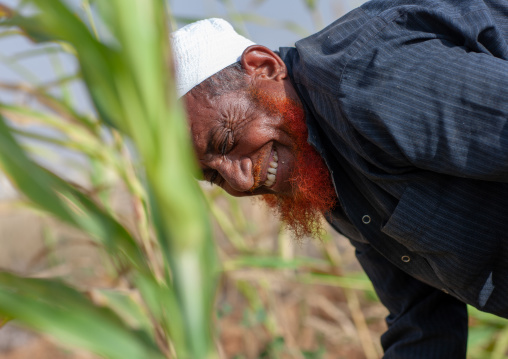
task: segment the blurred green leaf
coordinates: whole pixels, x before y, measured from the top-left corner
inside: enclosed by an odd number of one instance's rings
[[[508,326],[508,319],[500,317],[497,316],[489,313],[483,312],[471,306],[468,306],[468,312],[469,316],[473,318],[482,322],[491,324],[495,325],[499,327],[503,327]]]
[[[12,18],[4,22],[1,26],[16,26],[22,29],[25,36],[36,43],[52,41],[60,40],[60,38],[56,37],[47,31],[39,24],[41,18],[36,16],[30,17],[21,17],[17,15]]]
[[[123,254],[127,258],[141,270],[147,270],[142,255],[136,243],[124,227],[87,197],[69,184],[52,173],[44,169],[29,159],[12,136],[1,115],[0,116],[0,166],[13,182],[27,197],[41,208],[51,213],[62,220],[81,229],[90,234],[112,252],[118,253],[120,259]]]
[[[348,288],[375,292],[371,282],[367,278],[361,279],[362,278],[342,277],[333,275],[323,274],[304,274],[299,276],[298,275],[298,280],[304,282],[304,283],[315,284],[329,285],[336,286],[344,288]]]
[[[317,2],[317,0],[304,0],[304,2],[308,9],[312,11],[316,10]]]
[[[129,292],[109,289],[99,289],[91,291],[94,293],[94,300],[99,302],[101,305],[109,308],[119,316],[129,327],[137,329],[142,329],[143,331],[152,334],[149,336],[154,337],[154,329],[150,320],[149,319],[149,313],[141,306],[141,296],[136,301],[137,292],[133,291]]]
[[[0,3],[0,19],[4,18],[8,18],[13,16],[14,12],[8,7],[7,6]]]
[[[0,315],[0,329],[10,321],[13,319],[12,317],[4,315]]]
[[[57,281],[25,278],[20,277],[4,272],[0,272],[0,312],[21,320],[27,325],[35,329],[49,333],[69,345],[74,345],[91,351],[107,358],[116,359],[163,358],[155,345],[144,332],[128,328],[110,309],[95,306],[85,297],[75,290]]]
[[[172,93],[174,86],[170,83],[168,27],[164,1],[115,0],[95,3],[111,36],[102,43],[77,16],[61,1],[32,0],[41,12],[30,18],[17,17],[11,20],[9,25],[18,25],[37,41],[63,41],[75,48],[85,82],[100,117],[106,124],[113,125],[132,138],[146,173],[146,182],[154,228],[165,259],[167,284],[154,282],[145,268],[136,279],[144,299],[155,316],[172,336],[177,353],[183,358],[195,358],[207,356],[213,347],[211,336],[211,311],[217,272],[209,269],[216,264],[204,200],[200,188],[189,173],[197,168],[189,139],[184,114]],[[125,233],[117,234],[122,228],[98,208],[77,192],[51,176],[41,181],[37,190],[31,191],[21,181],[23,170],[9,161],[4,167],[33,201],[60,217],[111,244],[130,250],[128,258],[139,267],[144,267],[142,258],[133,258],[136,246]],[[44,205],[56,192],[58,196],[52,207]]]
[[[11,30],[7,30],[3,31],[0,32],[0,38],[4,38],[14,36],[19,36],[24,34],[19,30],[15,29]],[[1,26],[1,22],[0,24]]]
[[[119,117],[122,113],[115,89],[115,67],[119,55],[117,51],[107,47],[96,40],[95,36],[91,34],[85,24],[60,1],[56,0],[51,2],[40,0],[32,0],[42,12],[32,17],[23,17],[18,15],[4,23],[9,26],[18,26],[24,30],[31,39],[37,42],[62,41],[72,44],[80,58],[84,78],[97,109],[104,121],[117,126],[121,124]]]
[[[468,347],[468,352],[472,355],[478,355],[483,352],[485,347],[490,344],[495,335],[497,329],[483,325],[477,325],[469,328],[467,347]]]
[[[26,59],[40,56],[44,56],[53,53],[65,53],[61,46],[56,46],[50,45],[52,46],[47,46],[32,48],[17,53],[7,58],[7,61],[12,62],[18,61]]]
[[[508,354],[508,325],[506,328],[498,333],[492,353],[492,359],[501,359],[505,358]]]
[[[313,351],[303,351],[302,353],[305,359],[322,359],[326,353],[326,349],[324,345],[321,344],[317,350]]]
[[[39,121],[55,127],[64,132],[73,133],[77,136],[81,136],[79,132],[87,131],[97,137],[100,129],[97,121],[82,115],[66,103],[48,93],[42,89],[36,89],[32,87],[27,87],[23,85],[13,85],[0,83],[0,89],[15,92],[25,93],[37,100],[39,104],[43,106],[52,113],[43,112],[26,107],[13,106],[0,103],[0,113],[15,121],[18,117],[22,120]],[[68,122],[78,126],[70,126]],[[57,119],[55,116],[59,116]]]
[[[326,267],[327,262],[321,259],[307,258],[307,257],[288,260],[282,260],[276,256],[260,256],[251,255],[247,256],[239,256],[232,260],[227,261],[223,265],[223,270],[236,270],[245,267],[267,268],[278,269],[296,269],[308,266],[309,267],[315,267],[322,266]]]
[[[182,330],[185,326],[184,321],[186,318],[181,312],[176,293],[172,288],[162,283],[157,283],[153,278],[138,273],[134,276],[133,280],[152,316],[159,321],[165,330],[170,334],[172,343],[178,351],[188,355],[186,349],[188,333]],[[196,335],[202,335],[202,333],[196,333]]]

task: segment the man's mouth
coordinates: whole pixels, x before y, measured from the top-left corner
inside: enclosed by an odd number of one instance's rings
[[[267,179],[264,183],[264,186],[270,188],[275,183],[276,179],[278,163],[278,158],[277,151],[274,149],[272,161],[269,164],[269,166],[267,172]]]

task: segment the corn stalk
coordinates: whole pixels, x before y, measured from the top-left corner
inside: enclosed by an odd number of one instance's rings
[[[23,3],[33,5],[29,16],[0,5],[0,26],[8,33],[17,34],[16,28],[42,49],[49,45],[75,57],[79,64],[79,72],[46,85],[37,84],[17,86],[2,84],[2,89],[22,93],[38,102],[37,108],[0,103],[0,168],[33,206],[83,231],[107,251],[110,260],[139,296],[115,290],[101,292],[101,306],[84,294],[59,280],[28,278],[8,272],[0,273],[0,318],[13,318],[34,329],[51,334],[66,343],[84,348],[107,358],[211,358],[216,356],[210,326],[217,271],[215,253],[203,194],[193,177],[196,168],[183,111],[176,99],[172,78],[167,9],[163,0],[118,0],[83,2],[84,16],[61,0],[30,0]],[[27,137],[86,155],[91,161],[113,169],[129,190],[136,208],[137,220],[134,226],[127,226],[102,197],[72,183],[41,165],[26,146]],[[67,91],[59,98],[48,90],[78,79],[82,80],[92,101],[96,115],[82,115],[71,102]],[[20,128],[20,123],[39,123],[49,127],[59,135],[51,136]],[[125,155],[126,147],[134,148],[134,155]],[[99,14],[97,21],[102,27],[96,27],[93,13]],[[98,28],[108,34],[100,39]]]

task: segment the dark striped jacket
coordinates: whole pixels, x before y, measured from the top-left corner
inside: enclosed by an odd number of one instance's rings
[[[381,300],[391,313],[387,319],[389,328],[382,338],[386,358],[464,358],[466,353],[467,321],[466,303],[484,311],[508,318],[508,0],[374,0],[351,12],[315,35],[297,42],[295,48],[281,48],[280,53],[290,72],[291,78],[306,108],[309,140],[323,156],[330,170],[341,206],[328,215],[329,221],[337,230],[350,238],[357,251],[357,257],[372,281]]]

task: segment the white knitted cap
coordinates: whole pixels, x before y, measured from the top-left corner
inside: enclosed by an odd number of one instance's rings
[[[176,31],[171,34],[172,48],[176,71],[176,80],[177,92],[179,99],[194,87],[209,77],[235,62],[239,61],[244,50],[255,43],[236,33],[232,26],[225,20],[216,18],[212,18],[195,22],[187,25]]]

